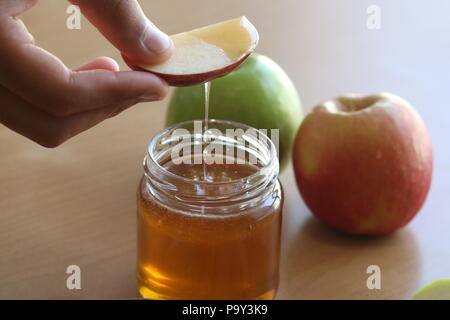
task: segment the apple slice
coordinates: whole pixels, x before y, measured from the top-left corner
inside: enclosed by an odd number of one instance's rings
[[[189,86],[204,83],[213,79],[226,75],[240,65],[254,50],[258,42],[258,34],[256,29],[246,17],[242,17],[226,21],[190,31],[177,34],[171,36],[174,46],[173,55],[166,61],[160,64],[154,65],[143,65],[136,67],[138,69],[150,72],[157,75],[167,81],[170,86]]]

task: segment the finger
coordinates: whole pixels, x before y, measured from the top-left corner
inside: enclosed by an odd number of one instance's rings
[[[117,72],[121,69],[120,68],[118,64],[114,59],[107,57],[98,57],[93,60],[73,69],[75,71],[86,71],[99,69],[108,70],[113,72]]]
[[[163,61],[169,58],[171,54],[173,44],[169,37],[148,20],[136,0],[100,0],[96,1],[88,0],[69,0],[74,4],[78,5],[83,13],[99,30],[109,41],[131,60],[137,63],[155,64]]]
[[[4,0],[0,1],[0,15],[3,15],[2,14],[11,16],[15,17],[27,10],[33,6],[37,3],[37,0],[23,0],[19,1],[15,0]]]
[[[123,54],[121,54],[121,56],[124,61],[128,67],[132,70],[140,71],[144,71],[144,69],[143,69],[137,65],[126,56]]]
[[[168,85],[162,80],[156,76],[143,72],[133,71],[115,72],[100,70],[92,70],[73,73],[71,80],[72,85],[79,91],[84,93],[82,98],[84,106],[84,110],[92,110],[98,108],[102,108],[114,105],[121,101],[126,101],[136,99],[141,102],[155,101],[160,100],[166,96],[168,92]],[[74,114],[77,110],[70,110],[70,103],[66,109],[67,114]],[[79,101],[75,106],[79,109]],[[96,105],[91,105],[93,100]],[[72,98],[77,99],[76,94]]]
[[[36,108],[32,105],[20,98],[14,95],[4,88],[0,87],[0,101],[2,101],[0,108],[0,122],[12,130],[46,147],[52,148],[58,146],[72,137],[94,126],[104,120],[121,112],[138,101],[129,101],[113,108],[108,108],[93,110],[62,118],[54,117]]]
[[[140,72],[113,72],[109,70],[92,70],[75,72],[69,69],[56,57],[44,50],[34,45],[31,37],[19,19],[0,19],[0,83],[10,91],[26,100],[30,103],[55,116],[63,116],[100,108],[104,108],[122,101],[137,99],[141,101],[151,101],[163,98],[168,93],[167,83],[157,77],[148,73]]]

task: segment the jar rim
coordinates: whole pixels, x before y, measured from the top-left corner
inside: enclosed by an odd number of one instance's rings
[[[209,210],[213,210],[217,215],[217,208],[225,212],[232,210],[241,210],[255,205],[267,198],[277,185],[279,170],[279,164],[275,144],[265,133],[250,126],[234,121],[210,119],[207,123],[211,125],[210,129],[218,129],[219,133],[215,140],[235,145],[239,149],[237,154],[227,155],[226,159],[234,158],[238,165],[253,164],[250,156],[254,156],[258,164],[256,170],[247,176],[231,179],[226,181],[202,180],[176,174],[170,170],[170,166],[166,166],[168,160],[177,165],[170,150],[176,150],[171,143],[175,141],[175,148],[180,138],[182,146],[180,150],[184,150],[184,146],[195,147],[204,144],[204,129],[205,121],[199,120],[184,121],[168,127],[156,134],[150,141],[144,161],[144,168],[148,191],[160,202],[164,204],[171,202],[183,207],[182,211],[205,213]],[[229,134],[236,136],[236,131],[232,133],[226,130],[239,130],[237,141]],[[200,154],[195,151],[193,153],[201,156],[202,161],[206,161],[204,157],[203,148]],[[245,150],[245,157],[239,154],[239,150]],[[175,130],[179,128],[188,130],[181,133]],[[185,136],[192,140],[185,141]],[[223,135],[223,129],[228,133]],[[202,135],[197,133],[201,129]]]
[[[188,183],[194,183],[198,185],[222,185],[238,183],[244,180],[254,178],[258,176],[264,171],[271,170],[274,166],[278,166],[277,150],[272,140],[260,130],[239,122],[226,120],[208,119],[208,124],[223,124],[246,130],[256,130],[270,145],[268,147],[270,154],[270,160],[255,172],[248,176],[227,181],[196,180],[178,175],[168,170],[162,166],[156,158],[156,154],[154,153],[155,147],[160,138],[172,131],[178,128],[191,124],[193,124],[197,121],[206,122],[203,120],[189,120],[172,125],[160,131],[151,139],[147,148],[147,154],[144,160],[144,167],[146,167],[146,162],[148,158],[156,167],[158,171],[176,180]]]

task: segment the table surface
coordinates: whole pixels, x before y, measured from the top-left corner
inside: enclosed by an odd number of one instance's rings
[[[432,188],[423,209],[407,227],[389,236],[363,238],[340,235],[324,227],[312,217],[298,193],[291,167],[283,173],[281,179],[286,191],[282,243],[280,299],[409,299],[418,288],[432,280],[450,277],[450,214],[447,203],[450,186],[450,155],[447,133],[450,126],[450,68],[448,58],[450,54],[450,21],[446,15],[450,8],[449,1],[378,0],[381,11],[381,30],[368,30],[366,8],[373,2],[362,0],[304,0],[300,1],[240,0],[215,1],[199,0],[154,0],[141,2],[146,13],[166,32],[173,33],[246,14],[258,29],[262,38],[258,51],[273,58],[288,72],[300,92],[305,111],[324,99],[348,92],[367,93],[389,91],[403,96],[415,106],[428,126],[434,146],[435,166]],[[139,105],[54,149],[44,149],[0,125],[0,299],[109,299],[135,298],[135,189],[142,173],[141,162],[149,139],[162,128],[167,101]],[[40,45],[54,53],[70,66],[75,66],[96,56],[106,55],[120,60],[118,52],[83,18],[81,30],[68,30],[65,26],[67,2],[48,0],[42,1],[22,17]],[[66,290],[66,267],[73,264],[81,266],[82,290]],[[379,265],[382,273],[382,290],[369,290],[366,286],[368,265]]]

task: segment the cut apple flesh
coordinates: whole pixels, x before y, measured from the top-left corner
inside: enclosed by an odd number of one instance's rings
[[[178,86],[186,86],[198,84],[206,82],[218,77],[223,76],[230,72],[242,63],[254,50],[258,41],[258,34],[255,28],[245,16],[239,18],[227,21],[190,31],[177,34],[171,36],[174,46],[174,50],[171,58],[161,64],[149,66],[139,66],[140,69],[154,73],[167,81],[169,85]]]

